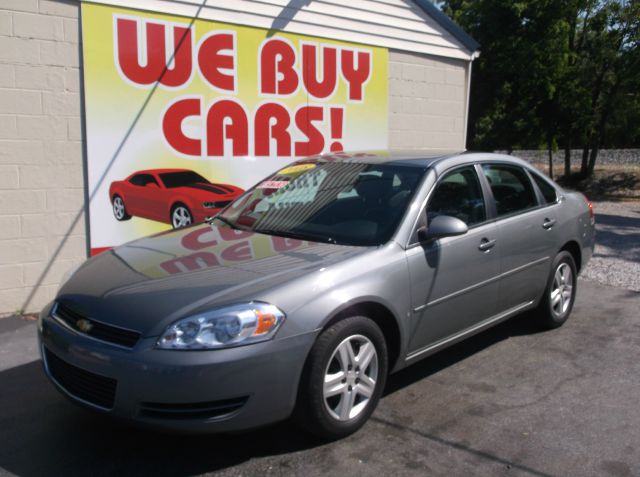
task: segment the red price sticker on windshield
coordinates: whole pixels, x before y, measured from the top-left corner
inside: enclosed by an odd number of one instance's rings
[[[264,181],[257,186],[257,188],[262,189],[277,189],[281,188],[285,186],[290,182],[288,181]]]

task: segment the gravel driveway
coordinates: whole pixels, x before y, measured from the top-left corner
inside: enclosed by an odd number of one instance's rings
[[[593,257],[580,276],[585,279],[599,283],[628,289],[640,292],[640,202],[594,202],[594,208],[596,215],[596,245]]]

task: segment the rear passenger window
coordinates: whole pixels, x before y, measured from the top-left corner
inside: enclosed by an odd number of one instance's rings
[[[555,188],[539,175],[537,173],[531,172],[531,175],[536,183],[542,194],[547,204],[551,204],[557,202],[557,193]]]
[[[486,210],[481,187],[474,166],[468,166],[454,171],[446,175],[437,186],[427,207],[427,218],[429,222],[435,217],[439,215],[453,216],[463,221],[469,226],[482,222],[486,220]]]
[[[538,205],[535,193],[532,184],[524,170],[520,167],[503,165],[486,164],[482,166],[485,175],[490,185],[496,203],[497,213],[498,217],[512,214],[532,208]]]

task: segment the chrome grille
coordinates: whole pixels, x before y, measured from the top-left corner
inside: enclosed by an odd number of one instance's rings
[[[52,316],[78,332],[85,334],[99,340],[115,344],[129,348],[133,348],[140,338],[140,333],[135,331],[109,325],[86,317],[63,302],[57,302],[52,309]]]

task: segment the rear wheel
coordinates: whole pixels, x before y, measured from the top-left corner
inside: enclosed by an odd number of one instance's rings
[[[123,221],[128,220],[132,217],[127,213],[123,199],[119,195],[115,195],[112,200],[112,207],[114,215],[117,221]]]
[[[573,256],[568,251],[561,251],[554,259],[551,272],[544,295],[538,308],[538,314],[543,325],[548,328],[556,328],[563,325],[570,315],[574,304],[577,287],[577,272]]]
[[[338,322],[322,332],[312,349],[306,364],[300,386],[296,411],[296,419],[308,431],[324,438],[336,439],[351,434],[363,426],[375,409],[383,391],[387,373],[388,357],[384,336],[374,321],[362,316],[356,316]]]
[[[190,210],[186,206],[182,204],[177,204],[172,208],[171,215],[171,223],[174,229],[185,227],[191,225],[193,222],[193,217]]]

